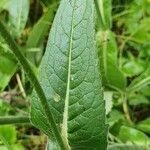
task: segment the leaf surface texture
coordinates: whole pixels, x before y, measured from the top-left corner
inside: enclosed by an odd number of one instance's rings
[[[50,33],[46,51],[40,66],[39,77],[40,82],[43,88],[49,103],[49,106],[52,111],[61,133],[64,139],[68,142],[72,149],[91,149],[98,149],[105,150],[107,143],[107,128],[105,124],[105,110],[103,96],[103,92],[101,82],[101,75],[100,77],[98,58],[96,50],[95,31],[95,11],[93,2],[88,0],[62,0],[58,10]],[[52,138],[52,134],[45,115],[42,109],[41,104],[35,92],[33,94],[31,114],[33,124],[44,131],[48,135],[51,140]]]

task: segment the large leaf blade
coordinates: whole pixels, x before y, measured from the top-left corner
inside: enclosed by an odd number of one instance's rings
[[[99,70],[98,58],[96,52],[95,35],[94,26],[95,28],[94,6],[93,2],[89,2],[88,0],[62,0],[53,24],[48,43],[47,48],[40,67],[39,75],[39,79],[46,95],[50,107],[52,111],[55,116],[55,120],[60,128],[63,138],[68,142],[73,149],[95,149],[97,148],[106,149],[107,141],[107,128],[105,124],[105,110],[103,98],[103,94]],[[36,94],[33,94],[32,106],[31,113],[32,121],[37,127],[41,129],[51,138],[51,133],[50,128],[47,122],[39,100]]]

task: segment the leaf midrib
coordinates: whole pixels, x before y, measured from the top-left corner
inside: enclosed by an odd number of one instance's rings
[[[75,0],[73,6],[72,16],[71,25],[70,37],[69,44],[69,50],[68,69],[67,85],[66,92],[65,103],[64,110],[63,119],[62,128],[61,132],[64,139],[67,145],[69,145],[68,142],[68,110],[69,106],[68,108],[69,104],[70,87],[71,75],[71,65],[72,55],[73,41],[73,37],[74,29],[73,25],[74,17],[74,13],[75,9],[74,8],[76,1],[77,0]]]

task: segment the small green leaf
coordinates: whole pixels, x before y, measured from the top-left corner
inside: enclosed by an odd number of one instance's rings
[[[39,62],[40,59],[41,61],[42,54],[43,56],[43,51],[41,50],[44,42],[44,39],[49,28],[52,23],[54,17],[54,13],[57,7],[57,3],[53,3],[55,4],[50,5],[46,12],[43,15],[40,19],[34,26],[28,38],[26,46],[26,52],[28,52],[27,49],[32,48],[39,48],[40,50],[39,52],[27,53],[27,58],[28,58],[30,62],[35,63]],[[38,53],[40,57],[37,60]]]
[[[30,34],[27,41],[27,48],[31,48],[40,47],[41,43],[42,43],[45,36],[51,24],[54,17],[54,12],[56,8],[57,4],[56,3],[54,4],[49,6],[49,8],[47,10],[40,19],[34,26],[31,33]]]
[[[128,87],[127,89],[129,92],[133,91],[131,92],[136,91],[138,91],[147,85],[150,84],[150,66],[148,63],[148,69],[147,67],[146,71],[144,71],[141,75],[134,79]]]
[[[5,126],[0,126],[0,139],[3,143],[4,144],[6,145],[9,150],[10,148],[12,143],[13,145],[16,141],[17,135],[15,127],[11,125],[3,125]]]
[[[123,91],[125,90],[126,86],[126,79],[123,73],[118,67],[114,65],[114,63],[109,60],[108,59],[108,64],[107,79],[107,85],[109,85],[111,87],[120,91],[120,90]]]
[[[110,128],[112,126],[120,120],[124,120],[124,114],[119,111],[113,109],[111,113],[110,114],[109,119],[108,117],[108,121]]]
[[[8,48],[6,44],[4,43],[0,43],[0,91],[4,90],[4,89],[7,85],[11,78],[14,74],[16,71],[18,64],[17,66],[17,62],[13,55],[13,54],[10,53]]]
[[[101,72],[103,79],[103,84],[111,87],[120,91],[124,91],[126,87],[126,78],[125,78],[123,73],[120,70],[117,65],[117,51],[118,51],[114,35],[111,31],[107,30],[108,31],[99,31],[97,35],[97,41],[99,48],[99,53],[101,68]]]
[[[138,60],[127,60],[125,64],[124,64],[122,68],[122,72],[124,72],[124,74],[128,77],[137,76],[138,75],[144,71],[144,67],[142,63],[141,65],[140,61],[139,63]]]
[[[19,143],[17,144],[15,144],[11,145],[12,150],[25,150],[24,146]]]
[[[133,106],[144,105],[150,105],[150,103],[149,98],[144,95],[136,93],[131,93],[133,94],[129,94],[128,99],[129,105]]]
[[[119,137],[124,143],[131,142],[134,144],[145,145],[149,145],[150,143],[150,139],[147,135],[140,131],[133,128],[128,127],[124,126],[122,126],[119,133]]]
[[[34,26],[28,38],[26,46],[26,52],[28,52],[27,49],[30,48],[39,48],[40,50],[39,52],[27,53],[27,58],[28,58],[30,62],[37,64],[40,61],[43,54],[42,47],[44,43],[44,39],[49,28],[52,23],[54,17],[54,13],[57,7],[57,3],[53,3],[55,4],[50,5],[46,12],[43,15],[40,19]]]
[[[99,6],[101,17],[101,19],[102,21],[100,26],[103,28],[107,29],[111,29],[112,23],[112,14],[111,16],[112,7],[111,9],[112,5],[111,3],[113,2],[110,0],[98,0]]]
[[[4,8],[9,12],[9,18],[8,25],[10,29],[14,36],[19,37],[24,28],[25,27],[28,16],[29,10],[29,0],[10,0],[9,4]]]
[[[146,133],[150,134],[150,117],[138,123],[136,127]]]

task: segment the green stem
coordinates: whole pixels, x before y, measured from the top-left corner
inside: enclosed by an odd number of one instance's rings
[[[0,120],[0,125],[13,124],[17,124],[28,123],[26,124],[30,123],[30,118],[28,117],[16,117],[11,116],[7,117],[1,117]]]
[[[96,10],[98,18],[99,26],[101,23],[103,28],[104,26],[102,19],[100,10],[98,0],[94,0]]]
[[[7,30],[4,24],[0,21],[0,32],[2,36],[6,41],[15,55],[18,60],[23,67],[23,68],[30,79],[31,83],[32,83],[39,98],[45,114],[48,122],[57,141],[62,150],[67,150],[68,148],[64,142],[60,133],[55,122],[53,115],[49,107],[48,102],[46,98],[45,94],[36,76],[29,63],[22,53],[20,49],[17,44],[11,36]]]
[[[126,118],[129,124],[132,125],[132,121],[130,115],[127,102],[127,97],[126,93],[122,93],[123,103],[123,110]]]

